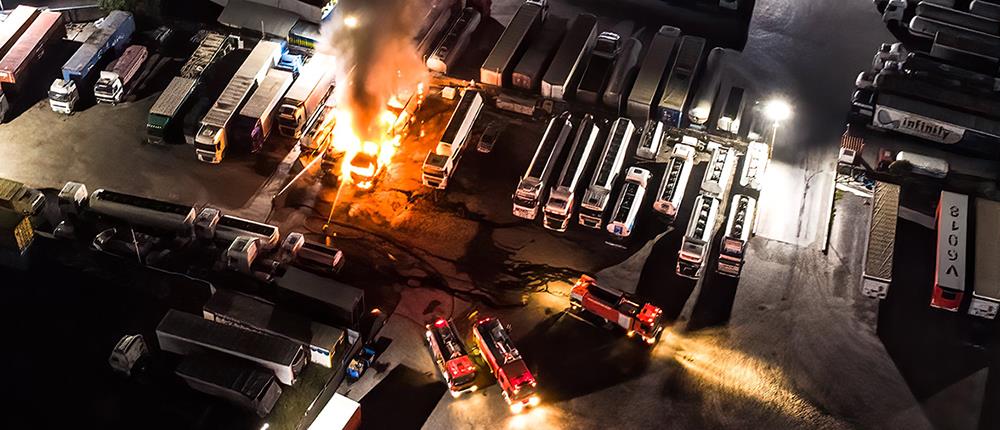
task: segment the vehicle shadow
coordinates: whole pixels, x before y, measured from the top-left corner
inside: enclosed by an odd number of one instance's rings
[[[532,370],[536,374],[540,396],[546,402],[556,402],[571,399],[601,390],[640,376],[645,372],[651,361],[650,350],[644,343],[626,337],[620,329],[608,329],[566,312],[561,312],[549,316],[518,340],[518,344]]]
[[[434,409],[447,388],[435,378],[404,365],[399,365],[392,369],[381,382],[360,400],[362,420],[360,429],[391,429],[420,428]]]

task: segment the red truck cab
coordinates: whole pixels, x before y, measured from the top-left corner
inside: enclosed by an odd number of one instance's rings
[[[476,367],[467,353],[465,348],[452,323],[442,318],[438,318],[433,324],[426,325],[427,330],[425,334],[433,357],[438,368],[449,387],[452,396],[457,397],[465,392],[474,392],[477,388],[475,382],[477,373]]]
[[[572,288],[570,296],[570,306],[573,311],[585,310],[625,329],[629,338],[637,335],[647,343],[652,344],[656,342],[663,330],[661,309],[649,303],[641,305],[628,294],[618,290],[600,286],[595,279],[584,274]]]

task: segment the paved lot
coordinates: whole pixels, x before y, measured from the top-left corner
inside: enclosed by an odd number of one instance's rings
[[[467,154],[448,193],[431,193],[419,186],[414,175],[435,137],[424,136],[408,146],[375,196],[348,196],[335,213],[332,241],[346,251],[356,280],[369,280],[365,291],[395,311],[382,335],[392,342],[368,376],[339,390],[364,403],[367,412],[398,428],[540,428],[560,426],[570,428],[969,428],[978,414],[977,383],[957,384],[980,367],[972,363],[927,382],[911,377],[932,371],[936,355],[911,367],[902,364],[916,349],[897,346],[913,336],[908,324],[913,315],[885,310],[907,305],[872,302],[861,297],[857,283],[867,208],[858,200],[845,198],[838,203],[829,254],[820,253],[832,195],[832,164],[854,75],[869,63],[872,50],[888,36],[868,0],[758,0],[745,41],[738,21],[724,28],[654,1],[629,1],[626,8],[584,0],[554,2],[552,13],[568,17],[585,8],[602,13],[601,27],[636,30],[668,21],[696,34],[715,34],[715,43],[744,48],[745,73],[758,78],[759,92],[784,96],[795,104],[796,118],[781,127],[762,203],[758,237],[752,241],[746,271],[738,285],[712,276],[698,285],[672,275],[680,233],[645,215],[636,238],[625,250],[604,246],[604,238],[580,230],[557,236],[511,216],[509,196],[541,133],[541,124],[518,120],[493,155]],[[217,167],[195,162],[190,147],[154,148],[138,144],[151,97],[126,105],[93,107],[73,117],[59,117],[41,103],[0,128],[0,175],[43,187],[56,187],[68,180],[191,203],[212,202],[227,208],[241,208],[267,175],[251,160],[232,159]],[[445,395],[422,341],[423,324],[436,315],[450,315],[466,331],[469,313],[496,315],[512,324],[514,337],[540,381],[544,406],[520,416],[509,416],[495,385],[457,401]],[[675,323],[669,335],[650,352],[619,335],[564,313],[568,285],[560,281],[581,272],[596,273],[601,281],[637,293],[663,308]],[[333,192],[308,181],[272,219],[319,238]],[[495,1],[494,18],[507,23],[517,1]],[[967,408],[939,407],[953,392],[965,396]],[[483,27],[484,38],[498,35],[502,26],[494,21]],[[407,404],[396,414],[381,405]],[[490,48],[481,46],[469,54],[483,56]],[[884,340],[891,331],[900,342]],[[535,281],[525,294],[524,280]],[[952,331],[945,325],[939,337]]]

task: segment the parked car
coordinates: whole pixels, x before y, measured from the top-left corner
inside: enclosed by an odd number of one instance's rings
[[[477,147],[477,151],[481,153],[490,153],[492,150],[499,136],[506,128],[505,124],[498,122],[491,122],[486,128],[480,137]]]

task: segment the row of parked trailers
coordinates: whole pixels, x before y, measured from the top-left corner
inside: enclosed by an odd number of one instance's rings
[[[937,232],[936,261],[931,306],[955,312],[960,311],[970,279],[973,293],[968,305],[968,314],[994,320],[1000,307],[1000,265],[995,264],[1000,254],[1000,202],[942,190],[937,207],[935,228]],[[895,269],[896,245],[896,231],[900,209],[901,185],[877,181],[874,189],[869,228],[869,235],[864,258],[861,283],[863,295],[883,299],[887,297]]]
[[[45,53],[51,43],[65,36],[64,20],[60,12],[42,11],[36,8],[22,5],[12,10],[0,27],[0,99],[0,120],[5,120],[11,104],[29,79],[31,68]]]
[[[194,388],[230,400],[266,415],[281,393],[278,383],[292,386],[307,361],[330,369],[343,365],[348,348],[358,340],[357,326],[364,306],[363,291],[304,270],[300,266],[307,262],[325,262],[327,269],[339,266],[340,256],[324,252],[293,232],[282,240],[278,227],[224,214],[209,206],[196,214],[196,208],[102,189],[88,195],[85,185],[70,182],[59,192],[60,210],[73,222],[91,222],[125,228],[151,235],[193,239],[197,246],[221,245],[225,259],[232,259],[232,245],[250,238],[257,246],[253,252],[266,266],[283,265],[282,275],[270,280],[267,299],[235,291],[217,290],[204,305],[201,316],[170,310],[156,329],[160,349],[187,357],[176,372]]]
[[[852,100],[852,115],[855,120],[877,129],[906,134],[961,152],[1000,159],[1000,116],[997,108],[1000,104],[1000,78],[1000,17],[997,13],[1000,8],[990,1],[959,2],[942,0],[917,1],[881,0],[885,21],[898,23],[911,34],[907,43],[885,44],[877,51],[871,69],[862,73],[857,80],[858,89]]]
[[[624,238],[630,235],[644,202],[646,193],[653,185],[651,172],[641,167],[624,167],[636,131],[630,119],[619,117],[605,134],[591,115],[585,115],[577,121],[567,112],[550,121],[533,157],[513,194],[513,215],[533,221],[543,212],[543,225],[549,229],[561,232],[567,229],[576,211],[580,226],[606,230],[617,237]],[[729,189],[738,164],[738,154],[732,149],[715,144],[700,189],[679,256],[678,273],[695,279],[701,276],[716,230],[719,208]],[[695,147],[678,142],[673,148],[652,200],[652,208],[669,220],[673,220],[680,209],[694,163]],[[752,230],[757,201],[753,197],[737,194],[732,197],[731,211],[724,236],[719,271],[730,276],[740,276],[744,248]],[[741,186],[760,190],[760,179],[769,154],[765,144],[751,143],[738,178]],[[645,128],[661,127],[658,122],[649,120]],[[593,166],[589,182],[583,183],[584,175]],[[613,193],[623,181],[617,199],[612,201]],[[578,197],[576,193],[582,189],[584,193]]]
[[[728,65],[740,54],[724,48],[710,49],[705,38],[683,34],[679,28],[664,25],[654,35],[641,59],[642,44],[634,38],[625,39],[620,35],[609,32],[597,33],[597,16],[589,14],[579,14],[566,29],[559,20],[547,20],[547,2],[543,0],[528,0],[520,7],[480,69],[480,81],[486,84],[534,92],[551,99],[601,105],[640,124],[649,119],[661,120],[668,128],[690,126],[720,131],[747,138],[753,133],[760,134],[761,120],[751,117],[755,99],[745,82],[726,80]]]

